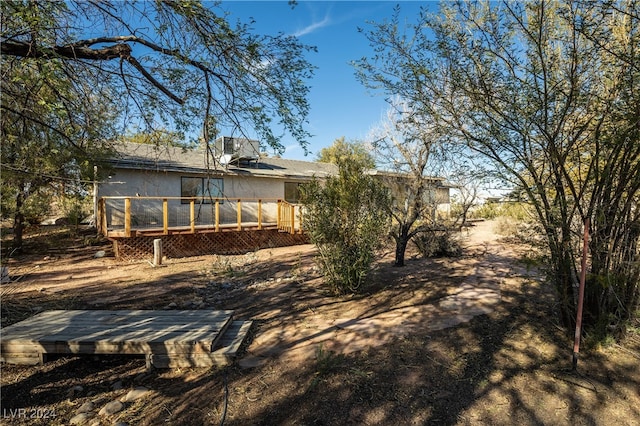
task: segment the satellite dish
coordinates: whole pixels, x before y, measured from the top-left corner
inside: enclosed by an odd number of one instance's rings
[[[233,157],[232,156],[231,154],[225,154],[220,157],[219,161],[221,165],[227,165],[231,162]]]

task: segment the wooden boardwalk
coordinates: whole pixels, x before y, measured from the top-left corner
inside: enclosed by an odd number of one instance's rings
[[[145,356],[148,367],[168,368],[175,367],[208,367],[225,365],[232,362],[251,325],[251,321],[233,321],[233,311],[213,311],[199,310],[177,311],[137,310],[101,311],[86,310],[59,310],[43,312],[33,317],[2,329],[0,349],[2,362],[33,365],[44,363],[47,354],[132,354]]]

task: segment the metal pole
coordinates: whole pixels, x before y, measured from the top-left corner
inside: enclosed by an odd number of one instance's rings
[[[579,287],[578,301],[576,321],[576,326],[574,338],[573,361],[573,370],[576,371],[577,367],[578,358],[580,343],[582,322],[583,304],[585,283],[586,279],[586,266],[588,251],[589,229],[589,218],[586,218],[584,224],[584,230],[583,249]]]

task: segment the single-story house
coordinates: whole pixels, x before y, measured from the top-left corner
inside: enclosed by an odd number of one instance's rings
[[[98,197],[113,196],[201,197],[240,198],[284,199],[293,203],[297,202],[297,185],[315,177],[323,178],[335,173],[338,169],[332,164],[267,157],[225,158],[214,153],[208,156],[203,148],[194,150],[178,147],[159,147],[147,144],[123,143],[118,147],[118,154],[108,162],[113,171],[109,178],[100,183],[98,190]]]
[[[425,178],[427,185],[422,197],[424,206],[428,206],[431,214],[434,220],[442,220],[450,217],[450,190],[456,186],[451,184],[443,177],[429,176]],[[406,173],[388,171],[374,170],[370,173],[379,179],[389,188],[392,195],[396,197],[396,202],[404,202],[408,195],[408,190],[412,185],[412,180]]]
[[[138,226],[160,224],[162,216],[160,200],[166,199],[171,212],[169,226],[185,226],[189,224],[189,201],[194,198],[197,209],[196,224],[213,224],[213,205],[218,199],[220,223],[235,222],[237,217],[236,206],[232,204],[238,200],[255,205],[259,200],[263,201],[264,222],[274,222],[276,213],[275,206],[278,199],[294,204],[298,202],[299,192],[297,186],[314,178],[324,178],[336,172],[336,166],[332,164],[255,156],[234,157],[218,152],[209,153],[201,149],[192,150],[179,147],[159,147],[147,144],[123,143],[118,147],[116,156],[109,161],[110,176],[98,184],[96,199],[117,199],[116,197],[130,197],[135,204],[130,207]],[[110,202],[107,206],[108,225],[122,224],[124,220],[122,209],[110,208],[117,202]],[[244,205],[245,222],[256,221],[256,212]],[[250,141],[240,140],[257,145],[257,141]]]
[[[259,155],[259,143],[253,140],[224,137],[217,139],[213,150],[191,149],[130,143],[120,143],[116,155],[108,161],[109,176],[97,184],[95,191],[97,224],[102,233],[114,241],[117,255],[124,255],[124,246],[129,244],[129,257],[146,256],[151,249],[150,238],[167,238],[171,236],[200,234],[198,238],[220,240],[221,231],[242,232],[241,239],[249,240],[246,233],[262,231],[300,235],[302,210],[298,207],[299,185],[315,178],[322,179],[337,173],[335,164],[267,157]],[[436,190],[442,205],[448,205],[448,187],[442,186],[440,178],[434,178],[434,185],[441,187]],[[201,243],[191,240],[176,244],[175,239],[169,245],[182,247],[178,254],[193,253],[190,249]],[[225,241],[205,242],[206,252],[219,251],[219,244],[229,247],[229,234]],[[230,251],[247,251],[255,246],[249,244]],[[278,245],[273,239],[262,244]],[[137,244],[133,238],[143,238]],[[234,241],[240,238],[235,234]],[[282,245],[291,243],[285,240]]]

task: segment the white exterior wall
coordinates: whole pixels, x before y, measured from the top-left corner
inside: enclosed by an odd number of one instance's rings
[[[136,196],[137,193],[141,196],[180,196],[180,175],[177,175],[164,172],[156,172],[133,170],[126,170],[120,169],[106,179],[99,185],[98,198],[109,196]]]
[[[199,174],[158,172],[131,170],[119,170],[99,185],[98,197],[113,196],[137,196],[170,197],[181,197],[181,177],[205,177]],[[224,183],[224,197],[229,198],[284,199],[284,185],[285,181],[289,182],[298,181],[294,179],[289,180],[282,178],[225,175],[220,177]]]
[[[181,197],[181,177],[205,177],[201,174],[118,169],[115,173],[99,185],[98,198],[110,196],[131,197],[132,222],[149,225],[162,224],[162,202],[158,200],[136,199],[136,197]],[[284,183],[300,181],[293,179],[230,175],[219,176],[223,181],[223,191],[225,199],[220,205],[220,223],[237,223],[237,200],[242,198],[242,222],[257,222],[258,206],[257,199],[262,199],[262,222],[275,222],[277,218],[277,199],[284,199]],[[178,200],[167,200],[170,214],[169,220],[170,226],[187,226],[190,222],[190,204],[183,204]],[[111,200],[107,205],[107,223],[122,227],[124,220],[124,200]],[[212,224],[215,213],[213,204],[196,204],[196,224]]]

